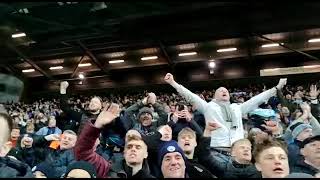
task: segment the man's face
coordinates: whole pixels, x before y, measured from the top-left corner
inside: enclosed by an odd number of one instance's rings
[[[150,126],[152,122],[152,115],[148,113],[142,113],[139,118],[140,122],[141,122],[142,126]]]
[[[185,162],[182,156],[179,152],[173,152],[171,153],[167,153],[164,157],[162,161],[161,170],[164,177],[165,178],[185,178],[185,171],[186,167]]]
[[[159,132],[160,132],[162,136],[161,139],[163,141],[168,141],[172,140],[172,129],[169,125],[165,125],[165,126],[160,127],[158,131]]]
[[[277,103],[277,109],[279,109],[279,111],[282,107],[283,106],[279,103],[278,105]]]
[[[102,104],[99,98],[97,97],[93,97],[95,98],[92,98],[89,104],[89,109],[91,112],[95,112],[101,109],[102,105]]]
[[[292,96],[289,94],[288,94],[284,97],[288,100],[292,100]]]
[[[319,161],[320,159],[320,141],[314,141],[310,143],[309,143],[304,146],[305,147],[301,149],[301,153],[305,158],[307,160],[310,162],[311,160],[311,162],[317,160]]]
[[[11,134],[11,139],[15,139],[19,138],[20,134],[20,129],[12,129]]]
[[[231,154],[238,163],[246,163],[250,162],[252,157],[251,150],[251,145],[250,141],[240,141],[242,142],[237,142],[234,146],[232,150]]]
[[[51,117],[48,122],[48,127],[56,127],[56,119],[53,117]]]
[[[286,153],[282,148],[278,147],[270,147],[270,148],[263,150],[256,161],[255,165],[258,171],[261,171],[262,177],[265,178],[283,178],[289,174],[289,169],[288,158]]]
[[[175,105],[170,105],[170,112],[175,112],[176,108]]]
[[[2,147],[9,139],[10,132],[9,130],[9,126],[7,122],[4,118],[0,116],[0,125],[1,129],[0,134],[0,147]]]
[[[62,134],[62,137],[60,141],[60,148],[61,150],[66,149],[70,149],[74,147],[77,140],[77,136],[72,134],[67,133],[63,133],[65,134]]]
[[[226,102],[230,101],[230,97],[229,93],[227,89],[223,87],[221,87],[217,89],[215,93],[215,99],[219,101],[226,101]]]
[[[126,161],[126,163],[130,165],[130,164],[134,165],[137,164],[141,164],[143,163],[143,159],[147,158],[148,154],[147,150],[147,146],[145,144],[142,140],[131,140],[125,145],[124,152],[124,157]]]
[[[181,147],[185,154],[189,154],[193,152],[194,152],[195,148],[197,145],[196,138],[193,134],[189,133],[183,133],[185,134],[181,134],[178,138],[178,143],[179,147]]]
[[[312,129],[311,128],[307,128],[305,129],[298,135],[296,139],[300,141],[302,141],[309,137],[312,137],[313,133],[312,135]]]

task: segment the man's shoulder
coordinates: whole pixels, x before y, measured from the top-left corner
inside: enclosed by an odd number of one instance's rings
[[[22,177],[32,177],[31,170],[28,165],[18,160],[8,157],[1,157],[0,160],[0,178],[6,178]]]

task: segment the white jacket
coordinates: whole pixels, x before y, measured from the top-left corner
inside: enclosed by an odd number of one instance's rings
[[[177,83],[173,84],[173,86],[178,92],[181,95],[190,103],[196,106],[196,109],[204,115],[205,119],[210,121],[214,121],[223,127],[211,132],[211,142],[210,147],[231,147],[232,143],[240,139],[244,138],[244,131],[242,121],[242,116],[256,109],[261,104],[268,100],[271,97],[276,95],[276,88],[270,89],[253,97],[249,100],[241,104],[234,103],[229,106],[233,110],[237,120],[237,129],[231,129],[225,126],[226,122],[223,118],[222,112],[220,106],[212,101],[208,103],[197,95],[193,93],[181,85]]]

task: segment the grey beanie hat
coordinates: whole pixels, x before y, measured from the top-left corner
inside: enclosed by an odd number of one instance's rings
[[[153,112],[151,108],[147,107],[144,107],[140,109],[138,115],[137,116],[138,120],[142,114],[145,113],[149,113],[152,117],[153,119]]]
[[[292,136],[295,140],[297,137],[297,135],[298,137],[300,133],[306,129],[310,128],[311,130],[312,128],[312,126],[311,125],[299,122],[291,126],[290,128],[292,132]]]

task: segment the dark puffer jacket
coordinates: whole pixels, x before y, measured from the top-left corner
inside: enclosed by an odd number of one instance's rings
[[[211,154],[210,156],[210,137],[201,137],[200,140],[198,148],[198,152],[199,162],[210,170],[210,172],[219,178],[240,178],[244,177],[249,178],[261,178],[261,175],[257,170],[253,164],[240,164],[235,161],[231,158],[227,161],[223,163],[219,163]]]
[[[31,169],[28,165],[22,162],[9,157],[0,157],[0,178],[31,178],[33,177]]]
[[[304,173],[309,174],[313,176],[318,173],[320,172],[319,170],[314,167],[310,165],[305,163],[303,158],[302,160],[300,160],[296,163],[295,164],[291,169],[290,167],[290,172],[293,173]]]

